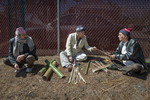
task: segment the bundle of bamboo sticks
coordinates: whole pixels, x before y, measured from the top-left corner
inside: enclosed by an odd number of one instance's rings
[[[97,67],[97,68],[92,69],[92,72],[95,72],[101,70],[105,71],[107,74],[108,70],[107,67],[111,65],[111,63],[106,65],[105,66],[102,62],[94,61],[96,63],[92,63],[93,65]]]
[[[81,82],[81,79],[85,84],[86,82],[82,76],[79,71],[79,67],[75,67],[75,64],[73,64],[73,68],[71,72],[69,77],[67,78],[69,78],[69,82],[67,83],[71,83],[72,81],[72,84],[78,84],[76,83]]]

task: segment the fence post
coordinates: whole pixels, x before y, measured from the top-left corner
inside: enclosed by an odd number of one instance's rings
[[[12,38],[12,29],[11,16],[11,10],[10,5],[11,7],[10,2],[10,0],[8,0],[8,10],[9,22],[9,26],[10,34],[10,38]]]
[[[22,26],[25,30],[26,29],[25,24],[25,17],[24,4],[24,0],[21,0],[21,14]]]
[[[57,26],[57,55],[59,55],[60,49],[60,20],[59,22],[60,16],[60,10],[59,12],[60,8],[60,7],[59,3],[60,4],[59,0],[57,0],[57,18],[58,16],[57,24],[58,28]]]
[[[16,29],[18,27],[17,24],[17,15],[16,4],[16,0],[14,1],[15,3],[14,2],[15,6],[15,13],[16,25]]]

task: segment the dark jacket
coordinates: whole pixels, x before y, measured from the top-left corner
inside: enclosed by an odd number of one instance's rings
[[[9,59],[11,64],[16,63],[16,60],[13,54],[13,44],[15,40],[15,38],[11,38],[13,39],[10,39],[9,50]],[[32,55],[35,57],[35,60],[38,60],[38,58],[36,54],[35,55],[36,51],[36,45],[33,50],[34,51],[29,51],[29,48],[27,44],[24,44],[23,47],[23,54],[27,55],[25,56]]]
[[[115,57],[116,59],[125,60],[130,60],[136,63],[138,63],[142,65],[143,65],[144,69],[142,70],[147,70],[147,66],[145,60],[142,49],[139,43],[135,40],[131,38],[129,38],[126,46],[127,53],[125,54],[123,54],[121,53],[123,45],[123,42],[120,42],[120,43],[116,50]]]

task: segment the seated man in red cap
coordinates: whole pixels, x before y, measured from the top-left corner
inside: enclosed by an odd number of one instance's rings
[[[118,70],[121,70],[122,72],[122,74],[129,75],[131,75],[136,72],[141,74],[147,71],[147,67],[143,53],[142,49],[140,45],[136,40],[131,38],[130,35],[130,31],[133,29],[129,28],[125,28],[119,31],[119,35],[118,36],[120,41],[121,41],[114,54],[108,53],[105,54],[107,55],[113,59],[114,64],[118,64],[116,63],[120,60],[123,62],[118,65],[122,67]],[[110,69],[112,67],[113,69],[113,65],[111,67],[110,65]],[[119,60],[114,60],[117,59]]]
[[[9,50],[9,54],[8,58],[4,59],[4,63],[7,65],[13,66],[16,70],[14,71],[17,73],[21,71],[22,69],[26,68],[26,67],[23,65],[27,63],[27,66],[26,72],[31,72],[33,67],[33,65],[36,59],[37,61],[38,59],[38,58],[36,54],[35,55],[36,51],[36,47],[34,43],[32,38],[29,36],[27,36],[26,32],[22,27],[18,27],[20,28],[17,28],[15,34],[17,35],[14,38],[10,39]]]
[[[84,34],[85,34],[85,30],[82,25],[78,25],[76,29],[76,32],[74,33],[69,34],[68,39],[67,37],[66,50],[61,52],[60,54],[60,58],[61,64],[62,66],[68,68],[69,73],[71,71],[73,66],[72,65],[71,63],[75,60],[74,59],[77,61],[83,61],[87,59],[87,55],[85,53],[84,54],[82,50],[83,46],[89,51],[93,51],[98,49],[95,47],[90,47],[87,42],[86,37]]]

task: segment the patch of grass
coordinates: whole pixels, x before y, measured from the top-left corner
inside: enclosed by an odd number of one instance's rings
[[[146,60],[147,66],[150,66],[150,60]]]

